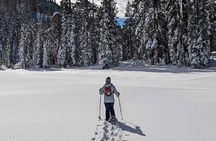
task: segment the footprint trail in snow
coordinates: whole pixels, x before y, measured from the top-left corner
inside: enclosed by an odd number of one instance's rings
[[[115,125],[105,121],[99,121],[99,123],[97,125],[96,130],[94,134],[94,137],[90,140],[93,141],[122,141],[123,133],[123,131],[119,128],[118,124],[115,124]]]

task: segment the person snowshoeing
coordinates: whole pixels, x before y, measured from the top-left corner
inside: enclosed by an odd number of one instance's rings
[[[112,118],[116,119],[114,107],[115,98],[114,97],[114,93],[118,98],[120,95],[120,93],[116,90],[115,86],[111,83],[111,79],[112,78],[108,77],[107,76],[106,81],[103,87],[102,88],[101,87],[99,91],[100,95],[104,95],[104,102],[106,110],[106,121],[108,121]],[[111,118],[110,116],[111,114]]]

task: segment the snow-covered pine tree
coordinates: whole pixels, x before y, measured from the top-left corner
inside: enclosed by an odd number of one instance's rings
[[[82,66],[88,66],[93,64],[93,56],[91,38],[92,34],[90,29],[91,27],[91,22],[90,15],[92,11],[91,10],[91,5],[89,1],[87,0],[80,0],[76,3],[79,3],[80,7],[81,14],[81,18],[82,22],[80,23],[81,25],[80,33],[81,33],[79,37],[80,39],[80,46],[79,48],[81,53],[80,56],[80,62]]]
[[[167,46],[167,42],[166,35],[167,31],[166,24],[167,26],[166,20],[166,16],[165,6],[167,2],[163,0],[155,1],[148,0],[142,1],[135,0],[133,3],[133,15],[131,19],[133,24],[132,25],[132,31],[134,31],[134,35],[135,39],[133,41],[134,46],[135,50],[135,55],[133,56],[137,59],[143,59],[150,63],[151,64],[156,64],[158,65],[163,64],[167,64],[169,59]]]
[[[141,1],[139,0],[134,0],[132,3],[132,13],[131,17],[130,17],[127,19],[125,27],[126,31],[126,37],[127,35],[128,39],[126,39],[126,41],[129,46],[124,47],[123,52],[128,51],[129,58],[128,59],[134,58],[132,59],[138,59],[139,57],[138,53],[138,49],[140,45],[138,44],[140,44],[140,40],[138,36],[137,35],[137,30],[136,30],[140,20],[140,5]],[[142,2],[143,4],[143,1]]]
[[[4,60],[5,58],[5,64],[7,68],[10,68],[11,63],[10,56],[11,49],[12,47],[10,43],[10,39],[8,37],[7,42],[5,50],[6,49],[5,56]],[[10,38],[10,35],[9,36]]]
[[[33,67],[37,68],[41,68],[42,67],[43,59],[43,46],[44,26],[42,21],[41,21],[37,23],[37,30],[36,39],[34,43],[33,54],[33,65],[34,63]]]
[[[120,58],[119,58],[120,56],[120,47],[118,43],[118,38],[119,34],[118,33],[115,18],[116,20],[116,2],[113,0],[103,0],[101,4],[101,9],[102,17],[103,17],[100,22],[100,42],[98,52],[98,60],[99,64],[103,65],[103,68],[109,68],[118,64]],[[118,54],[119,54],[119,55],[115,55]]]
[[[122,36],[122,27],[121,26],[117,24],[117,29],[115,30],[117,30],[116,34],[117,32],[116,38],[117,46],[119,47],[115,47],[113,50],[113,55],[116,61],[115,64],[118,65],[119,61],[122,61],[123,59],[123,42],[125,42],[121,39],[123,39]]]
[[[0,67],[1,69],[2,61],[2,44],[0,42]]]
[[[30,24],[34,26],[34,24],[31,20],[32,13],[30,9],[30,7],[26,1],[21,1],[23,2],[17,1],[10,1],[12,2],[8,4],[13,6],[8,6],[7,8],[12,10],[11,12],[13,13],[7,15],[10,15],[10,19],[13,20],[8,24],[12,24],[12,30],[11,28],[9,32],[11,32],[12,36],[11,41],[11,52],[10,57],[12,65],[19,63],[19,46],[21,35],[21,25],[27,23],[27,21],[31,21]]]
[[[3,57],[2,59],[3,51],[3,37],[4,37],[3,33],[3,29],[4,21],[3,16],[4,14],[2,6],[0,6],[0,67],[2,64]]]
[[[48,45],[48,39],[44,38],[43,41],[43,64],[42,65],[44,69],[45,67],[45,69],[49,67],[49,58]]]
[[[77,37],[76,32],[76,15],[75,15],[76,13],[74,9],[72,9],[70,14],[69,23],[69,30],[70,34],[68,47],[67,49],[68,57],[66,57],[68,61],[69,66],[73,66],[77,65],[77,61],[76,52],[77,54],[76,50],[77,52],[76,35]]]
[[[100,22],[99,9],[95,3],[91,3],[90,5],[89,20],[89,27],[90,25],[89,29],[91,36],[90,34],[90,39],[92,50],[92,63],[95,64],[97,63],[98,52],[97,52],[98,50],[100,38]]]
[[[188,28],[189,30],[188,35],[189,41],[188,39],[189,49],[189,54],[190,64],[195,68],[202,68],[207,67],[208,63],[209,63],[210,51],[210,35],[211,31],[210,26],[211,28],[210,18],[210,14],[207,7],[208,7],[209,1],[210,0],[197,0],[195,1],[190,1],[190,6],[191,8],[188,20]]]
[[[16,28],[15,24],[16,20],[15,15],[11,15],[9,19],[8,18],[7,27],[7,43],[6,48],[5,52],[6,50],[6,54],[5,59],[6,61],[5,65],[9,68],[13,68],[14,58],[13,54],[14,56],[15,45],[17,45],[16,39],[15,34],[16,36],[15,30],[16,32]]]
[[[22,2],[15,1],[17,2],[15,7],[16,11],[15,13],[17,14],[15,20],[16,20],[15,29],[14,29],[16,32],[14,36],[16,36],[14,40],[18,40],[14,43],[15,47],[17,43],[17,45],[16,49],[13,50],[15,59],[14,63],[16,63],[16,68],[27,68],[32,66],[33,64],[33,58],[32,56],[33,52],[33,48],[36,35],[36,27],[35,22],[32,18],[33,13],[32,13],[30,5],[25,1],[21,3]]]
[[[21,32],[21,36],[19,46],[19,63],[21,68],[28,68],[32,66],[33,64],[33,58],[32,56],[33,52],[33,48],[35,37],[35,26],[33,22],[31,21],[28,22],[23,24],[22,23]]]
[[[190,8],[189,1],[191,0],[182,0],[182,16],[181,20],[182,19],[181,29],[182,33],[181,31],[182,35],[182,43],[184,48],[184,59],[182,58],[178,60],[181,61],[179,62],[183,64],[181,65],[189,66],[190,64],[189,56],[188,43],[188,30],[189,32],[188,26],[188,22],[189,12],[188,12]],[[182,59],[184,60],[180,60]]]
[[[183,41],[183,20],[183,5],[182,0],[169,0],[168,4],[166,9],[167,9],[168,14],[167,15],[168,24],[167,26],[168,30],[167,34],[168,38],[168,47],[169,51],[170,63],[174,64],[175,65],[181,66],[185,64],[184,48]]]
[[[47,37],[49,41],[49,50],[50,50],[49,54],[50,58],[49,57],[50,63],[50,65],[57,65],[57,60],[58,50],[60,45],[61,37],[61,13],[57,12],[56,11],[53,15],[52,17],[51,15],[50,21],[51,19],[50,23],[50,27],[47,30]]]
[[[82,63],[81,59],[82,60],[80,55],[82,52],[81,48],[80,47],[80,35],[81,35],[80,31],[82,26],[81,22],[82,20],[81,11],[82,13],[81,8],[79,2],[75,2],[77,3],[74,3],[72,7],[74,14],[75,29],[74,30],[74,42],[76,47],[75,50],[74,56],[76,63],[75,65],[78,66],[82,66],[81,61]]]
[[[210,45],[211,47],[211,51],[216,51],[216,0],[210,0],[208,6],[208,10],[210,14],[211,30],[210,43],[211,41]]]
[[[138,5],[138,13],[137,15],[138,19],[135,30],[135,34],[138,40],[137,47],[137,52],[136,50],[137,55],[137,59],[141,60],[146,59],[147,59],[146,44],[146,43],[148,39],[148,34],[147,30],[152,28],[151,21],[153,24],[153,9],[150,8],[148,4],[149,4],[149,1],[140,1]]]
[[[130,1],[128,0],[126,7],[125,17],[129,17],[128,18],[132,16],[133,13],[131,12],[133,12],[132,7],[132,5]]]
[[[69,25],[70,20],[71,10],[71,1],[69,0],[62,0],[61,3],[62,12],[62,16],[61,25],[62,23],[61,30],[62,30],[61,35],[61,43],[58,51],[57,62],[58,66],[63,67],[67,65],[66,62],[66,52],[67,50],[70,37],[70,32],[69,28],[70,24]]]
[[[13,64],[16,64],[19,60],[19,42],[20,38],[21,34],[20,36],[21,31],[20,33],[21,27],[21,16],[23,15],[20,15],[20,11],[19,13],[18,8],[16,8],[16,15],[15,13],[14,17],[15,15],[14,20],[13,24],[14,22],[14,26],[13,33],[14,31],[13,36],[14,36],[13,39],[13,51],[12,60]]]
[[[9,59],[8,54],[8,49],[10,49],[9,44],[10,44],[9,40],[10,40],[8,32],[10,31],[10,19],[9,14],[6,8],[6,7],[1,6],[0,9],[1,7],[0,14],[1,12],[0,23],[0,36],[1,52],[1,58],[2,56],[1,60],[2,64],[6,65],[8,68],[8,63]]]
[[[25,38],[26,40],[25,31],[26,33],[25,28],[26,26],[27,28],[26,24],[23,24],[21,28],[21,34],[19,46],[19,62],[18,62],[20,65],[20,67],[25,69],[26,67],[25,52]]]
[[[123,44],[123,50],[122,48],[123,54],[123,60],[134,59],[138,59],[137,50],[138,50],[137,47],[139,43],[139,40],[136,34],[135,30],[138,24],[139,20],[139,6],[141,1],[139,0],[134,0],[131,4],[129,0],[126,6],[126,11],[125,15],[126,19],[125,23],[126,23],[123,27],[122,36]]]
[[[133,51],[134,51],[132,38],[134,35],[133,36],[133,32],[132,28],[133,26],[132,22],[133,23],[132,19],[133,13],[132,5],[129,0],[126,6],[126,10],[125,17],[127,18],[125,22],[126,23],[123,27],[122,32],[122,54],[123,60],[124,60],[132,59],[133,57],[133,53],[134,55]]]
[[[50,50],[51,46],[54,41],[52,40],[55,40],[54,37],[51,37],[52,30],[51,29],[53,28],[47,28],[52,24],[49,24],[48,19],[49,18],[45,15],[41,15],[40,18],[37,23],[37,31],[36,38],[34,43],[33,54],[33,59],[34,67],[37,68],[48,68],[50,64]],[[57,39],[56,39],[57,41],[59,40]]]
[[[0,67],[2,64],[2,44],[0,42]]]
[[[133,36],[132,32],[133,33],[131,26],[129,23],[129,20],[126,20],[126,25],[123,27],[122,32],[122,47],[123,45],[122,50],[123,60],[128,60],[133,58],[133,53],[134,55],[133,51],[134,51],[132,39],[131,37]]]
[[[168,54],[167,41],[166,35],[167,31],[166,24],[167,26],[165,6],[167,2],[166,0],[155,0],[150,2],[150,9],[154,11],[152,22],[153,22],[152,29],[150,26],[150,31],[148,28],[147,30],[147,38],[149,39],[146,46],[151,44],[149,57],[150,61],[151,64],[162,65],[164,65],[168,63],[169,58]],[[151,22],[150,20],[150,24],[152,24]],[[150,15],[149,15],[150,17],[152,16]]]

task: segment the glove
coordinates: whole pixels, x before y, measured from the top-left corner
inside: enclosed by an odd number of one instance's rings
[[[99,89],[99,94],[102,95],[102,88]]]
[[[120,95],[119,91],[116,95],[117,95],[118,98]]]

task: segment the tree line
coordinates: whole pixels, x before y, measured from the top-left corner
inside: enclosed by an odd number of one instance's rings
[[[126,42],[124,42],[123,54],[124,54],[123,58],[126,59],[136,58],[139,59],[144,60],[150,64],[155,65],[160,65],[171,64],[181,66],[191,66],[197,68],[203,68],[208,66],[210,58],[211,51],[215,50],[216,46],[216,2],[213,0],[134,0],[132,3],[128,2],[126,10],[127,23],[123,30],[123,37]]]
[[[59,7],[53,0],[9,0],[7,1],[0,1],[0,65],[4,65],[9,68],[46,68],[54,66],[63,67],[71,67],[75,66],[84,67],[96,64],[100,64],[105,68],[109,68],[118,65],[119,61],[128,59],[141,60],[149,64],[156,65],[162,65],[171,64],[181,66],[192,66],[198,68],[203,68],[208,66],[210,58],[210,52],[216,48],[216,3],[212,0],[134,0],[132,3],[128,2],[125,15],[126,19],[126,24],[122,27],[117,24],[117,10],[115,0],[102,0],[100,7],[86,0],[77,0],[74,4],[69,0],[62,0]]]

